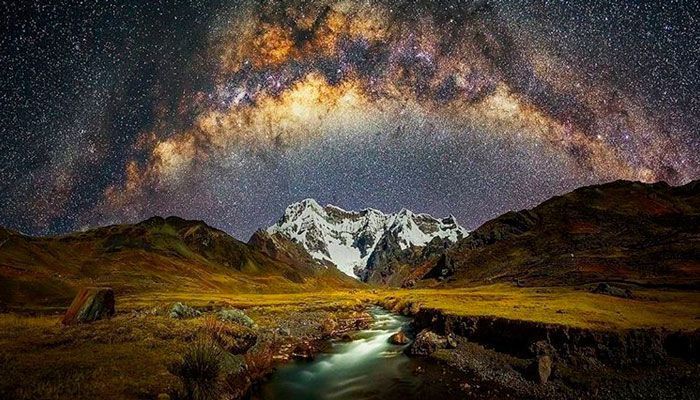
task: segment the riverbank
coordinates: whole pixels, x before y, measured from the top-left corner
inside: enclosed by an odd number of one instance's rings
[[[0,398],[27,399],[92,399],[97,398],[126,399],[187,398],[188,393],[203,382],[211,389],[216,398],[235,399],[243,397],[254,383],[270,373],[276,366],[294,359],[311,359],[329,340],[366,327],[371,321],[364,302],[344,299],[336,301],[314,302],[290,304],[272,301],[264,305],[242,308],[243,312],[252,322],[221,319],[221,312],[241,305],[227,302],[193,303],[196,314],[173,318],[170,303],[153,303],[149,306],[122,307],[113,318],[86,324],[62,326],[59,315],[0,314]],[[209,379],[196,369],[203,366],[216,371],[214,379]],[[194,359],[199,360],[200,367],[187,366],[187,361]]]
[[[488,386],[520,398],[554,399],[603,398],[608,399],[649,398],[695,399],[700,396],[700,372],[699,361],[700,334],[698,330],[672,330],[661,328],[598,329],[492,316],[457,315],[438,308],[431,308],[400,298],[390,296],[380,301],[384,307],[414,318],[413,327],[418,334],[417,342],[425,338],[417,352],[444,363],[470,377],[470,382],[465,382],[465,392],[472,394],[472,388]]]

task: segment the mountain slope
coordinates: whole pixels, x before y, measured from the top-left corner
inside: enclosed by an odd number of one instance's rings
[[[490,282],[511,281],[526,285],[577,284],[601,281],[620,281],[643,284],[697,287],[700,283],[700,183],[696,181],[680,187],[672,187],[664,183],[650,184],[622,181],[581,188],[562,196],[555,197],[530,210],[507,213],[484,224],[433,261],[415,270],[410,278],[403,281],[403,285],[422,284],[438,281],[450,286],[456,286]]]
[[[405,209],[395,214],[386,214],[374,209],[366,209],[359,211],[347,211],[332,205],[321,207],[313,198],[289,205],[282,218],[274,225],[268,228],[266,232],[268,237],[288,240],[302,246],[314,260],[321,264],[333,264],[348,275],[360,277],[364,281],[381,282],[381,272],[395,263],[412,263],[425,260],[420,257],[429,255],[423,249],[436,247],[442,248],[468,235],[466,230],[457,224],[453,217],[437,219],[425,214],[415,214]]]
[[[205,291],[220,292],[295,291],[327,287],[354,286],[358,283],[333,268],[321,268],[314,263],[290,262],[265,253],[199,221],[189,221],[174,217],[155,217],[140,223],[131,225],[116,225],[59,237],[37,238],[26,236],[0,228],[0,303],[13,305],[24,304],[55,304],[68,301],[79,287],[89,285],[106,285],[114,287],[118,294],[165,291],[200,292]]]

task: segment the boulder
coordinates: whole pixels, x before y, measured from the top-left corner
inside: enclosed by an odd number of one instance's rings
[[[292,357],[298,360],[312,360],[314,357],[315,350],[313,345],[307,341],[302,341],[295,346],[292,353]]]
[[[255,322],[246,314],[242,310],[234,308],[226,308],[228,309],[223,309],[218,312],[217,315],[220,320],[239,324],[249,328],[256,328]]]
[[[80,290],[62,319],[62,323],[65,325],[80,323],[89,323],[104,318],[109,318],[115,314],[115,299],[113,289],[104,287],[88,287]]]
[[[446,348],[447,344],[447,340],[443,337],[427,329],[423,329],[416,337],[413,343],[409,349],[409,355],[427,356],[432,354],[438,349]]]
[[[388,340],[390,344],[399,345],[403,345],[408,344],[410,340],[408,338],[402,330],[399,331],[391,335]]]
[[[201,312],[187,305],[180,302],[175,302],[170,310],[169,317],[177,319],[182,319],[193,318],[201,315]]]

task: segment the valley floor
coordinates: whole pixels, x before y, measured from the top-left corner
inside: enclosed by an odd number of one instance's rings
[[[416,318],[417,329],[436,329],[442,335],[457,335],[458,348],[438,350],[433,356],[466,376],[477,376],[482,385],[522,385],[522,395],[547,398],[555,388],[574,391],[572,395],[591,392],[585,377],[612,367],[594,360],[582,367],[587,373],[578,375],[571,372],[572,365],[582,366],[579,357],[556,365],[549,384],[535,384],[528,376],[530,357],[519,353],[522,349],[501,349],[487,341],[480,342],[475,333],[461,326],[482,321],[463,318],[486,318],[521,322],[512,326],[523,330],[523,323],[544,327],[561,326],[583,332],[618,332],[631,329],[681,331],[692,341],[700,327],[700,293],[652,289],[635,289],[632,298],[620,298],[603,294],[595,294],[584,288],[521,288],[504,285],[494,285],[467,289],[415,290],[362,289],[316,293],[271,294],[157,293],[117,297],[117,315],[109,320],[66,327],[60,326],[60,314],[0,313],[0,398],[30,399],[89,398],[112,398],[116,399],[186,397],[196,390],[218,389],[217,397],[236,398],[280,363],[290,359],[310,357],[328,338],[341,337],[368,324],[367,306],[375,303]],[[697,361],[672,358],[668,384],[687,385],[689,389],[668,393],[693,396],[699,370]],[[215,361],[217,368],[206,389],[198,388],[187,373],[187,357]],[[255,322],[253,326],[217,319],[217,311],[233,307],[241,309]],[[168,316],[174,302],[181,302],[200,311],[202,315],[180,319]],[[604,390],[610,383],[597,382],[595,392],[628,395],[628,391],[612,392]],[[625,361],[616,371],[640,368]],[[465,379],[465,394],[475,390]],[[431,326],[437,320],[448,321],[439,327]]]

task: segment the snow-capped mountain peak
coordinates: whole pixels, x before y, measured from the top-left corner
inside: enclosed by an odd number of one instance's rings
[[[355,276],[355,271],[365,268],[372,255],[379,250],[376,246],[380,243],[386,248],[388,242],[398,246],[401,252],[413,247],[423,247],[436,238],[446,241],[455,242],[469,233],[457,223],[453,216],[441,219],[437,219],[427,214],[416,214],[405,208],[394,214],[386,214],[376,209],[368,208],[358,211],[348,211],[333,205],[322,207],[313,199],[305,199],[287,206],[284,214],[277,223],[266,230],[271,234],[280,234],[301,245],[317,260],[331,262],[348,275]],[[381,251],[388,251],[384,247]]]

